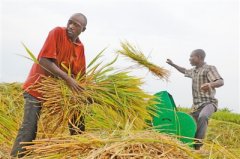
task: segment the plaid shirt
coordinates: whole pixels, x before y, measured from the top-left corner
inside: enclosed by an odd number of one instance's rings
[[[206,64],[205,63],[202,67],[198,68],[195,67],[191,69],[185,71],[185,77],[193,78],[192,79],[192,90],[193,102],[192,111],[195,111],[202,106],[203,106],[210,103],[214,105],[216,108],[217,109],[218,104],[218,100],[214,97],[216,93],[216,91],[213,87],[210,91],[205,92],[200,89],[202,84],[213,82],[222,78],[219,74],[215,66],[211,66]]]

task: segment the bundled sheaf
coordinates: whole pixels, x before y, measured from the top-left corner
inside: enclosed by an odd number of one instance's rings
[[[86,81],[79,81],[80,85],[86,89],[79,93],[72,92],[62,80],[49,77],[43,79],[35,88],[36,89],[43,94],[42,119],[42,124],[45,128],[45,130],[49,130],[50,127],[53,133],[58,128],[66,129],[67,122],[74,117],[78,119],[82,116],[84,116],[86,121],[86,129],[103,129],[112,130],[118,128],[122,130],[127,122],[133,122],[133,129],[142,129],[147,127],[146,120],[151,120],[151,115],[154,115],[153,97],[143,92],[139,87],[141,83],[140,79],[135,78],[127,75],[128,74],[123,72],[110,75],[105,78],[97,79],[93,80],[92,82],[87,79],[90,77],[86,77]]]

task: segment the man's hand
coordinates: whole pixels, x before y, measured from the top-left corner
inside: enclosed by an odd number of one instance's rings
[[[206,84],[202,84],[200,89],[204,91],[205,92],[213,90],[212,89],[212,87],[210,83],[204,83]]]
[[[172,66],[173,66],[174,63],[171,61],[173,60],[167,59],[166,63],[167,63]]]
[[[175,64],[174,64],[172,60],[168,59],[167,59],[166,63],[167,63],[178,70],[180,72],[184,74],[185,74],[186,69]]]
[[[55,76],[59,77],[66,81],[67,85],[74,91],[77,92],[77,93],[82,91],[83,89],[77,82],[76,80],[71,77],[70,77],[55,64],[54,59],[45,58],[41,58],[39,61],[40,65],[46,70]]]
[[[84,90],[83,89],[79,84],[78,84],[76,80],[75,80],[71,77],[70,77],[66,79],[66,82],[69,87],[74,91],[78,93]]]

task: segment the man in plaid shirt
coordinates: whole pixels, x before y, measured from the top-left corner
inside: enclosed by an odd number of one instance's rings
[[[189,60],[192,66],[196,66],[193,68],[188,70],[175,64],[169,59],[167,59],[167,63],[175,68],[180,72],[184,74],[186,78],[187,77],[192,78],[192,89],[193,103],[192,110],[191,114],[195,120],[197,124],[197,130],[195,136],[196,140],[195,149],[199,150],[202,145],[202,144],[201,140],[204,139],[205,134],[207,129],[208,121],[209,117],[217,110],[218,104],[218,100],[214,97],[216,92],[215,88],[216,88],[220,87],[224,85],[224,81],[223,79],[219,74],[215,66],[207,65],[204,61],[206,55],[203,49],[197,49],[192,52]]]

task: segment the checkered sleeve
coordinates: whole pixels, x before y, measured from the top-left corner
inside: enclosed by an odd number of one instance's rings
[[[186,69],[185,74],[184,72],[185,77],[187,77],[192,78],[193,76],[193,69]]]
[[[208,74],[207,72],[207,77],[210,82],[213,82],[220,79],[223,79],[218,72],[215,66],[211,66],[209,69]]]

